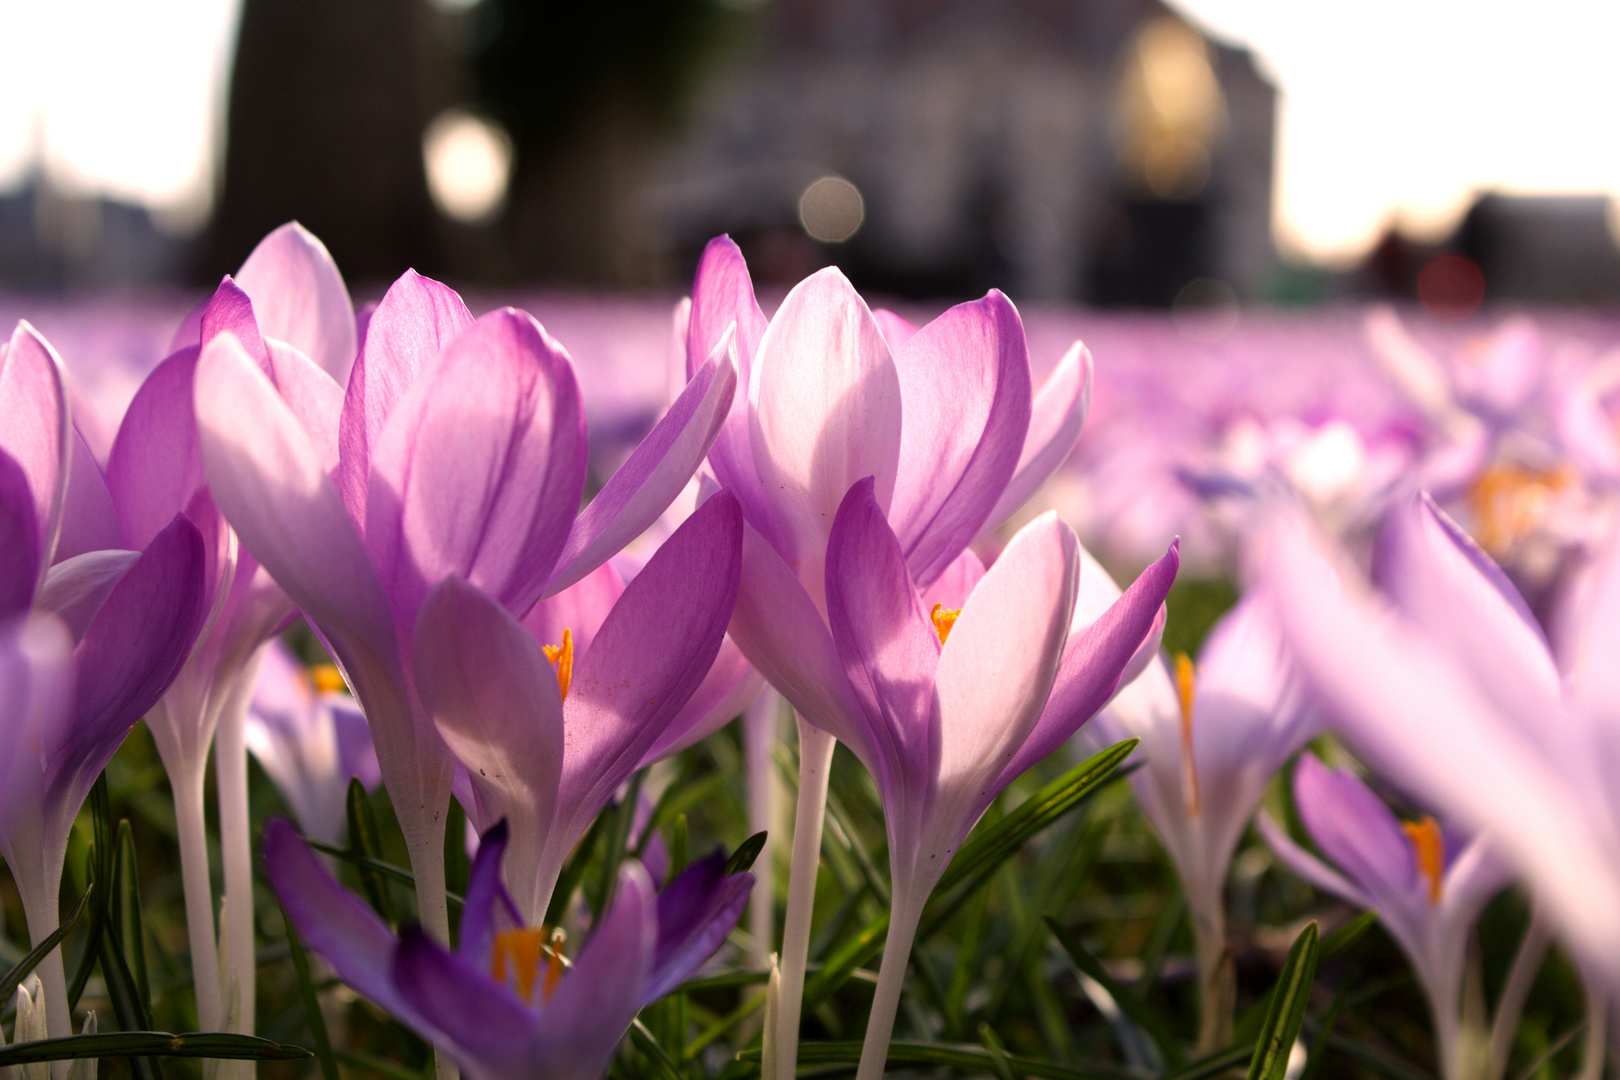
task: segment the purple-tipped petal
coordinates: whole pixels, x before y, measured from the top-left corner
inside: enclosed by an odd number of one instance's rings
[[[265,826],[262,847],[268,880],[287,917],[307,947],[321,955],[347,984],[412,1027],[420,1023],[417,1013],[395,989],[390,972],[397,940],[373,910],[341,886],[285,819],[274,818]]]
[[[475,321],[457,293],[445,285],[407,270],[390,288],[368,321],[362,347],[349,378],[340,423],[340,463],[335,477],[355,521],[364,524],[371,455],[396,404],[422,372],[436,364],[444,347]]]
[[[254,249],[235,276],[236,284],[251,298],[262,335],[292,345],[341,383],[354,361],[357,347],[354,310],[346,286],[332,258],[322,242],[297,222],[288,222],[269,233]]]
[[[557,988],[550,1005],[541,1012],[534,1047],[534,1068],[528,1073],[566,1080],[593,1080],[601,1074],[612,1051],[640,1007],[652,968],[659,933],[656,894],[644,869],[633,859],[623,862],[612,905]]]
[[[737,384],[736,355],[733,337],[727,333],[664,416],[574,522],[545,592],[549,594],[573,584],[633,540],[658,518],[684,488],[703,461],[727,416]]]
[[[1067,458],[1078,440],[1090,407],[1094,362],[1088,350],[1076,341],[1047,378],[1034,398],[1028,430],[1015,472],[986,518],[981,534],[997,527],[1023,505]]]
[[[564,350],[528,315],[507,307],[485,316],[450,343],[440,363],[401,398],[373,450],[366,519],[367,548],[394,600],[396,616],[408,621],[430,587],[450,574],[458,575],[492,595],[518,616],[526,613],[541,594],[577,512],[585,476],[586,452],[583,415],[572,364]]]
[[[195,377],[195,397],[201,448],[213,498],[246,547],[296,603],[343,649],[365,644],[378,661],[394,652],[392,625],[386,600],[364,548],[311,439],[265,375],[232,336],[220,336],[203,349]],[[346,668],[355,657],[344,657]]]
[[[158,701],[180,670],[200,630],[206,611],[205,555],[201,534],[185,517],[179,516],[156,536],[108,594],[75,648],[76,691],[71,729],[59,734],[60,742],[47,748],[47,797],[61,800],[74,811],[130,728]]]
[[[1003,774],[1007,779],[1016,776],[1064,742],[1107,702],[1119,685],[1123,674],[1137,656],[1140,646],[1157,625],[1158,615],[1180,565],[1179,544],[1176,540],[1159,560],[1149,566],[1099,618],[1077,635],[1071,636],[1040,720]]]
[[[854,484],[839,509],[829,537],[826,565],[827,621],[851,687],[860,702],[878,762],[874,775],[883,794],[886,815],[903,820],[922,813],[939,754],[939,733],[932,725],[935,673],[941,653],[940,640],[907,570],[903,551],[876,501],[870,477]]]
[[[448,746],[465,767],[481,799],[496,817],[505,817],[513,834],[507,873],[521,905],[529,907],[541,845],[551,830],[564,758],[563,704],[555,674],[535,640],[498,602],[459,578],[447,578],[430,592],[420,611],[413,650],[415,681],[423,702]]]
[[[826,539],[832,520],[851,485],[863,477],[875,477],[875,500],[886,512],[893,497],[901,445],[901,390],[896,366],[868,308],[837,268],[827,268],[804,280],[787,295],[760,344],[751,405],[750,434],[754,463],[771,506],[781,548],[814,598],[822,595]]]
[[[41,537],[36,523],[34,494],[26,473],[10,454],[0,451],[0,550],[6,553],[0,561],[0,619],[24,613],[30,608],[41,582]]]
[[[955,848],[1003,786],[1017,776],[1006,769],[1024,750],[1046,704],[1064,654],[1079,575],[1078,541],[1070,527],[1049,512],[1022,528],[988,570],[956,620],[941,653],[934,682],[934,715],[937,719],[940,745],[935,783],[937,791],[930,815],[936,825],[932,841],[945,844],[934,872],[939,873]]]
[[[872,747],[860,704],[850,684],[832,638],[818,609],[789,567],[768,541],[749,527],[744,531],[741,582],[728,633],[744,656],[804,718],[850,747],[863,761],[872,762]]]
[[[0,357],[0,451],[10,456],[25,474],[33,500],[33,521],[38,532],[36,568],[36,583],[53,558],[68,481],[72,434],[66,376],[61,361],[49,344],[25,321],[20,321]]]
[[[576,654],[570,691],[564,705],[569,747],[557,803],[563,808],[552,844],[570,847],[636,766],[704,679],[715,657],[735,603],[742,546],[742,510],[733,496],[723,490],[701,505],[661,547],[625,590],[584,654]]]
[[[108,459],[106,482],[127,546],[142,548],[179,513],[183,511],[206,481],[197,433],[194,379],[199,350],[191,346],[162,361],[142,383],[124,416]]]
[[[60,534],[54,556],[54,561],[59,562],[88,552],[121,546],[124,542],[118,516],[103,474],[77,424],[75,424],[69,482],[63,508]]]
[[[227,275],[221,282],[204,310],[200,330],[200,347],[205,347],[216,338],[223,336],[233,337],[264,372],[269,373],[269,356],[256,318],[251,298]]]
[[[1266,812],[1262,811],[1256,818],[1255,825],[1265,843],[1277,858],[1294,873],[1315,887],[1361,907],[1372,908],[1376,905],[1366,892],[1295,842]]]
[[[1015,471],[1030,423],[1032,391],[1024,326],[1010,300],[994,289],[984,299],[954,307],[923,327],[898,350],[893,361],[899,374],[905,421],[890,521],[903,546],[914,578],[924,587],[940,575],[981,529]]]
[[[481,1080],[534,1075],[526,1066],[536,1021],[528,1005],[513,989],[494,981],[487,970],[475,967],[428,937],[419,926],[404,927],[392,959],[389,976],[401,1001],[429,1026],[421,1033],[438,1043]]]
[[[1293,781],[1295,804],[1303,824],[1318,848],[1352,880],[1374,896],[1416,891],[1418,870],[1413,847],[1388,807],[1353,773],[1326,768],[1312,753],[1301,755]]]
[[[720,850],[691,864],[657,896],[658,937],[652,971],[641,1002],[648,1005],[672,991],[709,959],[730,934],[747,903],[755,881],[753,873],[726,874],[727,856]]]
[[[508,845],[508,829],[505,820],[498,822],[480,837],[477,853],[470,868],[456,954],[473,966],[488,969],[492,957],[495,934],[522,925],[521,915],[502,881],[502,860]]]

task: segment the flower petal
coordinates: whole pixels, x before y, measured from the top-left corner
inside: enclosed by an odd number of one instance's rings
[[[559,645],[565,629],[570,633],[576,657],[583,654],[625,589],[625,580],[610,561],[597,568],[576,583],[536,604],[522,620],[523,625],[541,645]]]
[[[363,526],[371,455],[396,404],[421,373],[437,363],[444,346],[475,321],[457,293],[445,285],[407,270],[390,288],[369,319],[364,340],[348,380],[340,423],[340,462],[335,478],[353,518]]]
[[[61,530],[54,556],[57,562],[92,551],[120,547],[124,542],[117,514],[103,474],[85,438],[75,423],[71,456],[70,477],[63,508]]]
[[[1255,825],[1263,840],[1280,862],[1315,887],[1361,907],[1373,909],[1376,905],[1366,892],[1295,842],[1266,812],[1262,811],[1256,818]]]
[[[672,991],[712,956],[732,930],[746,905],[755,881],[753,873],[726,874],[727,857],[721,849],[691,864],[657,896],[658,936],[651,976],[641,999],[645,1006]]]
[[[502,882],[502,863],[508,844],[508,828],[505,821],[499,821],[479,838],[477,853],[470,868],[456,954],[474,966],[488,969],[492,957],[495,933],[522,925],[521,916]]]
[[[372,453],[366,524],[366,545],[394,602],[396,617],[407,626],[428,588],[453,573],[489,593],[517,615],[523,615],[541,595],[578,509],[586,468],[584,420],[572,364],[564,350],[528,315],[507,307],[484,316],[449,344],[440,363],[401,397]]]
[[[108,459],[106,481],[123,532],[124,542],[135,549],[142,548],[179,513],[183,511],[206,482],[195,417],[194,378],[199,349],[191,346],[165,359],[144,380],[127,409]]]
[[[0,551],[7,553],[0,563],[0,619],[22,614],[30,609],[41,582],[42,542],[36,521],[34,492],[23,469],[9,453],[0,450]]]
[[[1025,503],[1068,457],[1076,443],[1087,418],[1091,401],[1093,362],[1090,352],[1077,340],[1049,375],[1034,398],[1029,426],[1015,472],[986,518],[981,535],[995,529]]]
[[[573,523],[546,590],[549,595],[576,582],[646,530],[679,494],[703,461],[727,417],[737,383],[736,354],[732,336],[727,334],[663,417]]]
[[[295,220],[275,229],[260,241],[235,275],[236,284],[251,298],[259,326],[264,337],[277,339],[297,349],[341,383],[355,361],[357,344],[354,309],[344,281],[324,244]]]
[[[920,329],[916,325],[893,311],[886,309],[873,309],[873,315],[892,353],[896,353]]]
[[[267,341],[271,378],[283,399],[311,440],[323,469],[330,474],[338,464],[338,428],[345,392],[329,373],[302,352],[279,341]]]
[[[37,582],[53,559],[70,472],[69,465],[72,433],[66,377],[62,362],[50,345],[25,321],[19,321],[0,357],[0,452],[10,455],[26,477],[33,499],[33,520],[38,533]]]
[[[562,810],[548,846],[565,853],[574,844],[699,686],[715,658],[736,598],[742,539],[741,509],[734,497],[723,491],[707,500],[656,552],[641,573],[630,582],[586,651],[575,659],[571,688],[564,705],[568,749],[557,803]]]
[[[1294,801],[1303,824],[1318,848],[1378,903],[1404,895],[1418,895],[1422,890],[1415,854],[1392,811],[1351,772],[1326,768],[1312,753],[1301,755],[1293,780]]]
[[[698,688],[642,759],[643,766],[670,756],[705,739],[739,716],[765,687],[765,680],[748,662],[728,636],[722,643],[714,661]]]
[[[1043,712],[1064,655],[1079,575],[1078,541],[1071,529],[1050,512],[1020,529],[969,597],[940,654],[934,699],[940,742],[936,800],[930,811],[929,841],[945,848],[927,852],[939,858],[933,873],[940,874],[954,849],[1001,789],[1018,775],[1008,768],[1018,759]]]
[[[511,989],[433,941],[419,925],[404,927],[388,973],[397,995],[419,1022],[410,1026],[446,1050],[480,1080],[545,1074],[531,1072],[525,1067],[537,1020],[526,1003]]]
[[[892,501],[901,445],[901,396],[898,372],[870,311],[839,270],[830,267],[805,279],[786,296],[761,342],[751,392],[750,437],[755,467],[769,500],[783,555],[790,560],[806,589],[818,602],[823,594],[826,538],[838,508],[851,485],[863,477],[875,477],[875,501],[886,511]]]
[[[1024,327],[1010,300],[994,289],[982,300],[955,306],[919,330],[895,354],[894,363],[899,375],[905,422],[890,522],[901,541],[915,580],[926,587],[976,536],[1013,475],[1030,425],[1032,389]]]
[[[497,817],[506,817],[513,838],[506,868],[516,896],[526,911],[533,906],[534,879],[543,842],[551,830],[564,756],[563,704],[554,672],[535,641],[498,602],[457,577],[448,577],[428,594],[417,623],[413,654],[417,690],[449,748],[466,767],[480,797]]]
[[[51,568],[44,585],[35,600],[35,608],[53,613],[65,623],[76,641],[82,638],[90,623],[105,602],[111,591],[140,557],[141,552],[112,549],[105,549],[64,560]]]

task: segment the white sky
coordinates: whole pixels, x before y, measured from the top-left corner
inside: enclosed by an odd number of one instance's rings
[[[1208,30],[1254,49],[1283,90],[1279,129],[1276,233],[1284,252],[1325,260],[1346,259],[1364,250],[1391,219],[1430,233],[1446,230],[1480,187],[1543,192],[1620,191],[1620,0],[1539,0],[1531,5],[1489,0],[1175,0],[1179,7]],[[51,176],[67,187],[144,201],[182,219],[205,213],[222,123],[224,89],[239,0],[0,0],[0,39],[9,45],[0,68],[0,190],[21,183],[41,136]]]

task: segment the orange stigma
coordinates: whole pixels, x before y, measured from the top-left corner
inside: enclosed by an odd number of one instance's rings
[[[546,971],[541,985],[542,1003],[548,1002],[564,970],[561,947],[566,934],[560,929],[549,931],[544,926],[520,928],[496,932],[490,961],[493,979],[511,986],[526,1002],[533,1003],[535,989],[543,965]]]
[[[570,687],[574,652],[571,630],[565,627],[562,632],[560,646],[543,646],[544,655],[554,666],[557,676],[561,696],[565,701]]]
[[[936,603],[930,613],[930,618],[937,632],[942,645],[946,642],[953,627],[960,615],[962,609],[946,609],[942,603]]]
[[[1200,808],[1200,796],[1193,741],[1193,728],[1196,675],[1193,662],[1184,652],[1175,656],[1175,680],[1180,710],[1184,782],[1189,814],[1194,817],[1198,816]]]
[[[1412,845],[1419,869],[1428,886],[1428,896],[1431,903],[1436,903],[1440,900],[1444,868],[1444,843],[1441,831],[1433,816],[1426,816],[1415,822],[1403,822],[1402,826]]]
[[[347,687],[344,679],[338,668],[331,663],[314,665],[310,671],[310,677],[316,690],[321,693],[334,693],[346,691]]]
[[[1499,555],[1505,553],[1534,530],[1539,522],[1548,514],[1555,498],[1575,482],[1573,470],[1566,465],[1550,470],[1538,470],[1511,464],[1498,464],[1485,469],[1467,491],[1467,501],[1475,522],[1475,539],[1488,551]]]

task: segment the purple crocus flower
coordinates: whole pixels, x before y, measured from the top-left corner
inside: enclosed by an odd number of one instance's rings
[[[567,352],[529,316],[508,307],[474,320],[454,291],[408,271],[387,293],[370,318],[336,423],[313,438],[238,336],[223,333],[204,346],[198,365],[195,396],[203,459],[213,496],[240,537],[321,634],[367,714],[384,778],[409,845],[424,922],[442,937],[448,925],[443,896],[442,840],[454,761],[417,697],[409,657],[421,607],[433,587],[453,574],[494,598],[515,616],[588,574],[648,525],[680,491],[704,455],[729,406],[736,376],[727,344],[699,369],[681,398],[583,512],[579,510],[586,460],[585,431],[576,382]]]
[[[350,778],[357,778],[369,789],[380,783],[380,771],[365,720],[356,702],[346,694],[320,690],[286,645],[273,641],[263,655],[254,689],[245,734],[247,747],[275,784],[306,835],[335,845],[342,838],[346,820],[346,796]]]
[[[18,885],[33,940],[40,941],[57,927],[56,897],[71,824],[92,784],[129,731],[173,681],[199,633],[207,609],[204,538],[185,516],[173,516],[136,550],[89,551],[53,565],[72,468],[73,434],[61,362],[45,341],[25,323],[20,324],[0,355],[0,533],[7,556],[0,568],[0,625],[8,643],[7,682],[17,691],[5,700],[6,745],[27,751],[7,755],[0,847]],[[59,949],[42,966],[52,1033],[71,1033]]]
[[[1274,772],[1319,730],[1315,714],[1297,688],[1268,609],[1251,595],[1216,624],[1195,663],[1183,654],[1169,663],[1159,654],[1081,731],[1083,740],[1097,749],[1132,736],[1142,741],[1137,756],[1146,763],[1129,778],[1136,799],[1170,854],[1180,878],[1195,932],[1202,998],[1200,1045],[1218,1049],[1229,1038],[1234,986],[1226,929],[1224,888],[1232,855]],[[1083,551],[1080,613],[1092,619],[1121,595],[1104,570]]]
[[[1307,833],[1332,866],[1296,844],[1283,828],[1262,812],[1257,827],[1278,860],[1315,886],[1362,908],[1375,911],[1412,965],[1430,1005],[1442,1078],[1453,1080],[1470,1074],[1461,1035],[1461,1003],[1466,955],[1474,924],[1488,902],[1513,876],[1482,838],[1443,829],[1432,816],[1404,823],[1350,770],[1330,770],[1309,753],[1300,758],[1293,785],[1295,804]]]
[[[567,971],[559,939],[544,927],[526,925],[501,882],[501,861],[506,845],[505,828],[497,824],[482,840],[470,874],[459,947],[452,953],[417,927],[407,927],[397,939],[369,907],[341,887],[285,821],[277,819],[265,828],[264,853],[270,880],[293,926],[346,982],[456,1059],[474,1080],[531,1080],[539,1075],[560,1080],[594,1080],[603,1073],[618,1042],[638,1010],[677,987],[719,948],[743,911],[754,879],[750,873],[726,874],[723,852],[695,862],[659,894],[640,863],[628,859],[621,867],[612,903]]]
[[[1276,522],[1266,536],[1266,591],[1297,667],[1364,760],[1450,820],[1479,832],[1524,876],[1559,923],[1580,958],[1620,989],[1620,843],[1613,781],[1620,693],[1613,657],[1620,651],[1620,545],[1608,549],[1573,616],[1561,673],[1542,630],[1512,585],[1486,555],[1427,499],[1414,499],[1391,515],[1379,558],[1383,602],[1332,570],[1329,555],[1297,521]]]
[[[512,852],[506,867],[509,885],[527,919],[536,920],[544,914],[564,860],[604,806],[682,717],[701,718],[685,708],[710,671],[735,600],[742,532],[741,509],[731,494],[721,491],[690,516],[626,587],[604,570],[535,607],[521,624],[494,599],[457,577],[445,578],[426,599],[415,640],[415,679],[423,703],[466,771],[474,793],[469,817],[484,827],[504,818],[511,828]]]

